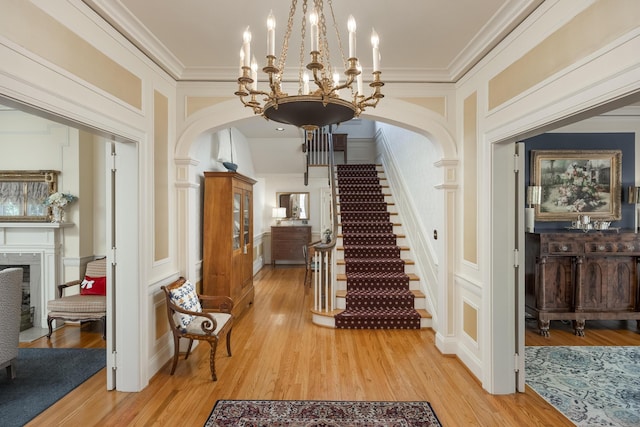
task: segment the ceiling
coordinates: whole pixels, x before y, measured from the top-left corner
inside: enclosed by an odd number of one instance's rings
[[[541,0],[334,0],[333,6],[342,44],[347,49],[347,18],[351,13],[357,21],[357,51],[365,76],[370,76],[372,57],[369,38],[373,27],[379,35],[382,77],[388,87],[395,82],[456,82],[540,4]],[[266,53],[266,18],[272,10],[276,20],[276,57],[280,54],[291,3],[284,0],[242,0],[226,1],[216,0],[82,0],[177,81],[204,81],[229,82],[229,93],[235,91],[243,32],[248,25],[253,33],[252,52],[262,67]],[[248,137],[294,137],[301,133],[295,128],[287,125],[284,132],[275,132],[275,123],[262,120],[248,120],[234,125]],[[304,0],[297,2],[297,13],[285,68],[291,72],[289,79],[297,79],[300,45],[300,14]],[[338,45],[328,7],[330,0],[323,0],[331,53],[339,52]],[[309,62],[308,51],[305,45],[304,62]],[[332,63],[340,62],[339,56]]]

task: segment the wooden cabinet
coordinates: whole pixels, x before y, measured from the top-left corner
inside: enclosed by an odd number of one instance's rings
[[[311,243],[311,226],[271,226],[271,259],[273,267],[277,260],[298,261],[304,262],[303,250],[302,247]]]
[[[205,172],[203,211],[203,294],[230,296],[234,301],[233,315],[240,315],[254,300],[253,275],[253,184],[257,181],[234,172]]]
[[[576,335],[584,335],[585,320],[624,319],[633,319],[640,320],[640,292],[638,280],[638,262],[640,258],[640,235],[635,233],[593,232],[585,233],[580,232],[542,233],[528,233],[526,242],[525,297],[526,311],[537,318],[540,331],[543,335],[549,335],[549,325],[551,320],[573,320]]]

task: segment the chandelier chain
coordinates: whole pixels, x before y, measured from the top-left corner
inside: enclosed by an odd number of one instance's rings
[[[308,7],[307,6],[307,0],[303,0],[303,9],[301,27],[301,32],[302,38],[300,44],[299,58],[298,87],[298,94],[302,94],[303,86],[303,76],[304,72],[303,68],[304,58],[304,45],[306,37],[306,20]]]
[[[282,52],[278,62],[278,68],[280,71],[280,80],[282,80],[282,76],[284,75],[284,71],[288,49],[289,41],[293,26],[295,16],[295,12],[297,7],[297,0],[292,0],[287,25],[287,27],[283,42]],[[306,9],[306,0],[304,1]]]

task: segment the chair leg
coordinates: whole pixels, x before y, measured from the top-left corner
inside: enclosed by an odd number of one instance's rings
[[[179,340],[180,338],[176,335],[174,333],[174,354],[172,363],[172,367],[169,375],[173,375],[175,371],[177,364],[179,356]]]
[[[6,373],[8,378],[12,380],[14,380],[16,377],[16,373],[14,360],[9,361],[9,365],[6,366]]]
[[[213,381],[217,381],[217,378],[215,368],[215,356],[217,345],[217,340],[215,341],[210,341],[209,343],[211,348],[210,349],[210,366],[211,376]]]
[[[54,320],[55,319],[49,316],[47,317],[48,331],[47,337],[49,340],[51,336],[53,331],[52,324]]]
[[[103,332],[102,336],[103,340],[106,340],[106,331],[107,327],[106,320],[106,316],[105,316],[101,318],[103,330]]]
[[[192,348],[193,343],[193,339],[189,339],[189,343],[187,349],[185,357],[185,360],[188,359],[189,356]]]
[[[229,357],[233,356],[232,355],[231,350],[231,337],[232,329],[230,329],[227,334],[226,338],[227,352]]]

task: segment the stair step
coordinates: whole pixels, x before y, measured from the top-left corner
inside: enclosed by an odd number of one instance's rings
[[[415,261],[410,259],[403,259],[405,265],[415,265]],[[337,265],[346,265],[346,261],[343,259],[337,259],[336,262]]]
[[[409,281],[420,281],[420,279],[416,274],[412,273],[404,273],[409,277]],[[347,277],[346,274],[338,274],[336,278],[338,282],[339,281],[347,281]]]
[[[402,251],[408,251],[411,249],[407,246],[399,246],[399,249]],[[335,248],[339,251],[344,251],[344,247],[342,246]]]
[[[410,290],[410,292],[412,292],[414,296],[414,298],[426,298],[425,294],[422,291],[418,290]],[[335,293],[337,298],[345,298],[347,294],[347,290],[337,290]]]

